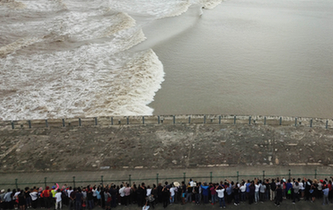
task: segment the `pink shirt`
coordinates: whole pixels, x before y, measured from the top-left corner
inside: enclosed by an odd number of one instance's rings
[[[125,196],[129,196],[130,194],[131,187],[130,189],[130,187],[126,187],[124,190],[124,192]]]

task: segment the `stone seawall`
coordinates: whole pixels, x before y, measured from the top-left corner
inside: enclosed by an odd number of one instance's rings
[[[290,118],[270,117],[256,116],[250,117],[236,117],[236,124],[234,124],[234,116],[202,115],[192,115],[189,124],[189,116],[160,116],[160,124],[158,124],[158,116],[145,117],[143,125],[142,117],[113,117],[113,125],[111,125],[111,118],[98,118],[96,126],[95,118],[81,119],[81,127],[78,119],[66,119],[64,126],[62,120],[48,120],[46,128],[44,120],[31,121],[31,129],[26,121],[16,121],[13,130],[11,122],[0,122],[0,171],[9,173],[18,172],[26,172],[108,170],[145,169],[175,169],[179,168],[253,166],[272,167],[291,166],[310,167],[329,167],[333,166],[332,154],[333,150],[333,132],[331,120],[321,119],[299,118],[298,117],[295,127],[295,118]]]

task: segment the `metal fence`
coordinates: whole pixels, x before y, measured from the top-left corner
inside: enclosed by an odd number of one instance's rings
[[[321,127],[327,129],[333,126],[333,121],[330,119],[317,118],[295,117],[265,116],[247,116],[225,115],[161,115],[155,116],[121,116],[101,117],[85,118],[55,119],[33,120],[0,121],[0,127],[4,127],[8,129],[22,129],[60,127],[96,126],[105,126],[128,125],[158,124],[231,124],[268,125],[293,126]]]
[[[74,175],[71,180],[59,180],[55,179],[51,180],[47,177],[44,177],[44,180],[37,180],[33,182],[20,182],[20,180],[16,178],[12,182],[0,183],[0,188],[23,188],[28,186],[31,187],[33,186],[40,187],[52,186],[58,183],[62,185],[66,184],[67,186],[78,187],[90,185],[105,185],[113,183],[115,184],[128,183],[131,185],[134,183],[140,184],[141,182],[145,182],[147,186],[149,184],[153,184],[164,183],[165,181],[172,182],[179,182],[184,181],[186,184],[186,180],[191,179],[198,182],[207,182],[217,183],[226,179],[231,180],[229,181],[239,182],[243,180],[252,180],[255,178],[261,179],[278,178],[276,177],[288,179],[293,178],[299,178],[303,179],[303,177],[310,179],[315,179],[319,178],[321,179],[330,178],[332,174],[321,174],[317,173],[317,169],[314,170],[313,173],[303,174],[294,174],[290,169],[284,174],[266,174],[264,169],[261,174],[253,174],[249,175],[245,174],[240,174],[238,171],[233,174],[226,175],[220,176],[214,176],[213,172],[206,173],[208,175],[198,176],[189,176],[185,172],[176,177],[169,177],[161,176],[158,172],[155,177],[142,178],[133,176],[129,173],[128,177],[124,177],[121,179],[105,179],[103,175],[99,178],[88,180],[77,180]]]

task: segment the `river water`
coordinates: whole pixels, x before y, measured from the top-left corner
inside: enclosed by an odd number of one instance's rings
[[[199,17],[200,11],[199,6],[192,6],[187,13],[175,18],[157,20],[152,24],[143,29],[148,40],[137,47],[150,47],[154,50],[164,66],[165,80],[150,106],[154,108],[154,114],[190,114],[194,113],[205,114],[234,114],[299,116],[331,118],[333,111],[333,23],[333,2],[328,0],[311,1],[301,0],[274,0],[270,1],[262,0],[232,0],[223,2],[213,10],[204,10],[203,16]]]
[[[329,118],[333,112],[333,67],[333,2],[329,0],[310,1],[306,0],[170,0],[57,0],[51,1],[29,0],[0,0],[0,119],[6,120],[109,116],[120,115],[183,114],[235,114],[300,116]]]

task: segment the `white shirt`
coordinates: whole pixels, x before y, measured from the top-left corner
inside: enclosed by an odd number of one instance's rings
[[[32,200],[33,201],[37,200],[38,196],[38,193],[36,192],[32,192],[31,191],[30,196]]]
[[[152,195],[151,194],[152,189],[147,189],[147,193],[146,196]]]
[[[125,195],[124,191],[125,187],[121,187],[123,188],[119,189],[119,193],[121,197],[124,197]]]
[[[69,194],[67,194],[70,199],[70,194],[74,191],[72,190],[67,190],[67,193]]]
[[[218,194],[219,199],[220,198],[224,198],[224,193],[225,189],[217,189],[216,191]]]
[[[261,184],[255,184],[255,192],[259,192],[259,190],[261,186]]]
[[[261,193],[265,193],[266,187],[266,185],[261,185],[260,190]]]
[[[170,192],[171,194],[169,195],[174,196],[175,194],[175,188],[173,186],[171,189],[170,187]]]
[[[15,201],[17,197],[20,193],[21,192],[19,192],[17,192],[15,193],[13,198],[14,198]]]
[[[62,201],[61,194],[61,192],[58,192],[55,194],[56,202],[58,202]]]
[[[246,186],[244,185],[240,187],[240,191],[243,192],[247,191],[246,190]]]
[[[302,182],[299,182],[299,188],[300,190],[304,190],[304,186]]]

